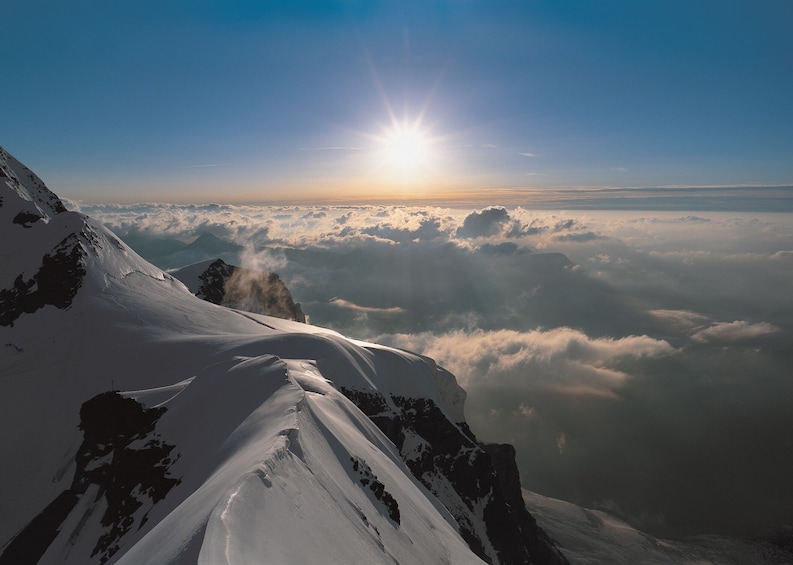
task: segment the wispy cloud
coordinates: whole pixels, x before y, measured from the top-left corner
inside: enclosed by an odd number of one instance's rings
[[[319,147],[302,147],[297,150],[302,151],[329,151],[352,150],[360,150],[362,147],[352,146],[321,146]]]
[[[530,152],[521,152],[520,155],[527,157],[533,158],[538,156],[534,153]]]
[[[779,333],[780,329],[772,324],[765,322],[752,323],[742,320],[737,320],[732,322],[722,322],[716,323],[709,327],[696,332],[692,337],[695,341],[707,343],[736,343],[755,340],[761,338],[765,338],[773,334]]]
[[[397,314],[405,312],[404,308],[398,307],[393,307],[383,308],[363,306],[354,303],[340,298],[334,298],[328,303],[337,307],[338,307],[365,313],[380,314]]]

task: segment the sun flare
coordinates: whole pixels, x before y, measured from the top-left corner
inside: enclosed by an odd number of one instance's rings
[[[388,133],[385,139],[385,150],[389,164],[397,171],[408,173],[414,171],[426,162],[428,147],[427,141],[424,135],[414,128],[407,129],[403,128],[396,128]]]
[[[403,179],[414,179],[427,170],[431,163],[432,141],[428,134],[416,124],[404,123],[395,123],[378,138],[380,158],[381,163],[387,170]]]

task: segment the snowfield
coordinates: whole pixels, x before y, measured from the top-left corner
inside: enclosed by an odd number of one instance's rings
[[[637,530],[619,518],[603,511],[589,509],[524,490],[523,495],[529,510],[544,530],[549,533],[572,565],[609,565],[618,563],[652,565],[751,565],[788,564],[793,563],[793,556],[778,545],[766,541],[733,539],[720,536],[698,536],[680,540],[666,540],[657,538]]]

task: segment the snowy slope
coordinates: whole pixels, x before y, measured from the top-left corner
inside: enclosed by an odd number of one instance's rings
[[[667,540],[656,538],[637,530],[622,520],[606,512],[584,508],[568,502],[547,497],[525,490],[523,494],[528,508],[540,524],[553,538],[572,565],[610,565],[615,564],[674,565],[786,565],[793,563],[793,554],[781,545],[765,540],[739,540],[716,536],[701,536],[679,540]]]
[[[0,152],[0,260],[0,447],[4,455],[0,476],[0,563],[252,563],[481,563],[475,551],[494,562],[509,562],[499,547],[523,542],[498,539],[490,515],[509,521],[495,469],[463,423],[463,393],[452,377],[429,360],[407,352],[350,340],[329,330],[221,307],[195,298],[182,283],[144,261],[103,226],[78,213],[68,212],[44,184],[4,152]],[[452,454],[429,450],[410,459],[404,453],[422,443],[430,414],[453,439]],[[373,397],[385,403],[391,419],[365,414],[357,404]],[[433,461],[476,461],[479,471],[442,470]],[[546,555],[532,562],[561,562],[543,537]],[[384,430],[409,436],[399,449]],[[469,494],[460,489],[466,480],[481,490]],[[422,420],[415,406],[429,407]]]

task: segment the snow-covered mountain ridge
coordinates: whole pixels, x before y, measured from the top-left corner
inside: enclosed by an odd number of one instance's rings
[[[480,445],[463,421],[464,394],[450,374],[427,359],[411,353],[349,339],[323,328],[221,307],[194,297],[180,281],[152,266],[100,224],[65,207],[32,173],[2,150],[0,200],[0,443],[5,457],[0,472],[0,563],[481,563],[564,563],[563,559],[523,507],[504,447]]]

